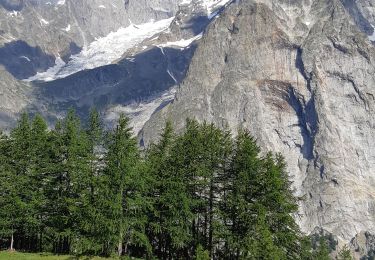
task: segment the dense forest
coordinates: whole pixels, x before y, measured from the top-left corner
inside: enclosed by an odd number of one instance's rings
[[[104,130],[99,114],[93,110],[84,126],[72,110],[50,130],[42,117],[38,115],[31,118],[25,113],[21,117],[16,127],[8,134],[0,134],[0,248],[31,252],[52,252],[58,254],[118,256],[129,256],[148,259],[329,259],[329,245],[323,238],[314,246],[309,238],[302,235],[294,219],[297,213],[297,200],[293,195],[284,160],[280,155],[261,152],[254,139],[246,130],[240,130],[234,137],[230,131],[220,129],[211,124],[187,120],[185,129],[177,134],[173,131],[171,124],[167,123],[158,142],[141,150],[129,126],[129,120],[122,115],[114,129]]]

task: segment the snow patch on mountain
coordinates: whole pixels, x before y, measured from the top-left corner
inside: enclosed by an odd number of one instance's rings
[[[372,24],[373,30],[373,34],[368,36],[368,37],[370,40],[371,41],[375,41],[375,28]]]
[[[41,18],[40,21],[41,25],[47,25],[50,23],[48,21],[43,18]]]
[[[64,31],[69,32],[71,30],[71,26],[69,23],[67,27],[63,29]]]
[[[121,57],[128,49],[133,47],[150,37],[167,29],[170,25],[174,17],[157,21],[153,21],[138,25],[131,24],[131,25],[125,28],[120,28],[117,32],[112,32],[106,36],[97,39],[88,46],[83,48],[83,49],[79,54],[72,56],[69,62],[63,66],[61,62],[56,62],[55,67],[51,68],[47,71],[36,75],[24,81],[32,81],[36,80],[45,81],[50,81],[56,79],[65,77],[80,71],[110,64]]]
[[[20,58],[24,59],[29,62],[31,62],[30,58],[29,58],[26,56],[20,56]]]
[[[163,48],[166,47],[178,47],[182,49],[189,47],[193,42],[202,38],[203,34],[204,33],[201,33],[189,39],[180,39],[182,40],[171,42],[167,42],[159,45],[157,46]]]
[[[46,71],[44,72],[40,72],[35,75],[34,76],[27,79],[24,81],[38,81],[36,80],[45,81],[51,81],[55,79],[56,77],[56,76],[66,64],[60,57],[57,57],[55,61],[55,66],[54,66],[50,68]]]
[[[20,12],[14,10],[12,11],[7,13],[7,16],[12,17],[18,17],[20,14]]]
[[[192,3],[192,0],[184,0],[180,2],[180,5],[188,5]]]
[[[217,10],[225,6],[231,2],[233,0],[202,0],[202,6],[204,6],[207,12],[207,18],[208,16],[210,20],[211,19],[217,15]]]

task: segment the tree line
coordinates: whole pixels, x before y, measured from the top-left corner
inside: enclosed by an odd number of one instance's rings
[[[39,114],[31,118],[24,112],[17,125],[8,135],[0,133],[0,247],[31,252],[52,252],[58,254],[117,256],[128,256],[149,259],[328,259],[329,252],[324,241],[313,251],[310,239],[302,235],[294,219],[298,209],[288,176],[284,159],[278,154],[262,153],[255,140],[246,130],[240,130],[234,138],[229,130],[222,130],[209,123],[199,123],[194,120],[187,120],[185,129],[176,135],[170,123],[166,124],[157,142],[144,149],[140,149],[126,117],[121,115],[114,129],[104,130],[99,114],[94,109],[89,116],[88,123],[83,125],[72,109],[63,120],[58,121],[52,129],[48,129],[46,122]]]

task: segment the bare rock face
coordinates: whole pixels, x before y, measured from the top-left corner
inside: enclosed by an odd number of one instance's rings
[[[29,97],[30,88],[24,84],[15,80],[5,69],[5,68],[0,66],[0,73],[1,77],[0,84],[0,125],[5,126],[9,126],[14,124],[16,120],[15,114],[20,113],[31,101]],[[2,130],[8,131],[9,129],[6,128]]]
[[[298,1],[244,0],[233,3],[224,14],[211,25],[196,51],[187,76],[181,85],[174,101],[153,116],[144,129],[141,137],[146,145],[157,137],[166,120],[171,120],[179,130],[187,117],[211,121],[222,127],[229,126],[234,132],[241,126],[249,129],[264,149],[280,152],[285,156],[298,195],[304,198],[300,208],[301,216],[298,220],[303,231],[310,234],[316,226],[321,227],[346,242],[363,230],[375,233],[375,149],[375,49],[368,36],[353,17],[352,7],[339,0],[312,0]],[[366,19],[371,25],[373,15],[371,1],[356,1],[359,12],[367,11]]]

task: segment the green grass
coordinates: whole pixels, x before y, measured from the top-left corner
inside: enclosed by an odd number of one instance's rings
[[[71,256],[62,256],[54,255],[46,253],[24,253],[18,252],[0,251],[0,260],[75,260],[78,258]],[[90,257],[81,257],[80,260],[112,260],[116,258],[110,258]]]

